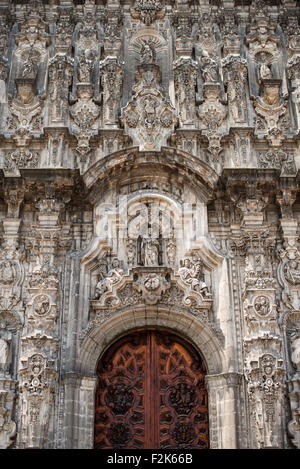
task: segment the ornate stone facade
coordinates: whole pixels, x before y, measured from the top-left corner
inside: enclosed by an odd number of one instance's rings
[[[294,0],[279,1],[201,0],[152,1],[60,0],[0,0],[0,443],[0,448],[92,448],[97,361],[108,346],[128,333],[148,328],[166,330],[187,339],[203,357],[207,367],[206,386],[208,392],[210,448],[300,448],[300,91],[300,65],[299,4]],[[183,426],[172,430],[183,445],[195,429]],[[126,429],[115,427],[113,440],[126,444]],[[171,405],[179,407],[176,396],[179,391],[175,386],[170,396]],[[119,388],[111,386],[108,402],[115,401]],[[180,411],[188,413],[190,399],[180,404]],[[128,409],[119,395],[120,413]],[[128,404],[134,399],[126,387]]]

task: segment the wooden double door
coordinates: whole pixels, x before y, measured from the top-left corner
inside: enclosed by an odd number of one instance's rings
[[[108,350],[98,365],[98,385],[96,393],[95,418],[95,448],[100,449],[117,448],[132,449],[193,448],[204,449],[209,447],[208,424],[208,411],[207,392],[205,386],[205,367],[203,361],[193,348],[176,336],[167,333],[150,330],[133,334],[118,341]]]

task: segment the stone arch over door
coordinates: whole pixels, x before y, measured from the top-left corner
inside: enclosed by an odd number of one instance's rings
[[[97,383],[96,373],[98,361],[115,341],[131,333],[147,329],[155,329],[167,331],[180,337],[192,345],[203,358],[207,370],[206,383],[208,392],[210,444],[210,448],[233,448],[237,446],[237,435],[236,412],[239,389],[241,380],[238,374],[224,372],[226,366],[224,352],[218,338],[208,326],[186,312],[167,307],[138,305],[133,309],[124,309],[108,319],[95,324],[87,330],[82,339],[75,373],[65,374],[64,379],[66,413],[65,418],[73,428],[73,435],[66,446],[76,448],[94,448],[94,430],[95,394]]]

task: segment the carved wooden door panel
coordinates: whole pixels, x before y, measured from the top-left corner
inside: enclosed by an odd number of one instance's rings
[[[137,449],[146,448],[208,448],[208,412],[207,393],[204,380],[206,371],[202,360],[192,347],[184,343],[175,335],[154,331],[146,331],[125,337],[112,346],[100,362],[98,368],[99,383],[96,394],[95,429],[95,447],[100,449],[117,448]]]

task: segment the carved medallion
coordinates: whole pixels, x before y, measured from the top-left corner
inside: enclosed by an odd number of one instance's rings
[[[39,316],[43,316],[47,314],[49,312],[50,308],[50,298],[46,295],[39,295],[35,297],[33,303],[33,312]]]
[[[259,296],[255,299],[254,306],[255,310],[258,314],[262,316],[266,316],[270,311],[270,301],[267,297],[263,296]]]

